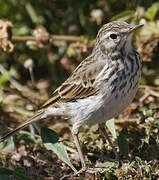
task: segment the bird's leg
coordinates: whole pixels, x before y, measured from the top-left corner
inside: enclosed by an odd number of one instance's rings
[[[100,125],[99,123],[99,126],[105,137],[107,139],[109,143],[112,148],[115,155],[115,159],[119,161],[120,157],[118,152],[117,152],[116,148],[109,137],[109,136],[106,130],[105,123],[101,123]]]
[[[81,163],[82,167],[82,169],[80,170],[85,171],[86,169],[86,164],[84,158],[84,157],[80,144],[78,136],[78,133],[76,133],[72,132],[72,133],[74,140],[76,146],[78,151]]]
[[[86,165],[84,158],[84,156],[81,148],[80,143],[78,136],[79,130],[79,126],[78,128],[76,124],[74,124],[72,128],[72,135],[74,139],[75,144],[77,148],[79,155],[82,167],[81,170],[80,170],[74,174],[66,175],[63,176],[59,179],[62,180],[69,177],[73,177],[80,174],[81,173],[85,172],[87,168]]]
[[[78,129],[75,123],[73,126],[72,133],[74,140],[76,146],[78,151],[82,167],[80,171],[78,171],[75,175],[79,174],[85,171],[89,173],[95,173],[103,170],[103,168],[87,168],[84,158],[84,157],[80,144],[79,137],[78,139],[79,127]]]
[[[104,168],[87,168],[84,158],[84,156],[81,148],[80,143],[78,136],[79,132],[79,127],[81,127],[77,124],[74,124],[72,128],[72,135],[74,139],[75,144],[77,148],[79,155],[82,167],[81,170],[80,170],[74,174],[66,175],[60,178],[60,180],[62,180],[69,177],[73,177],[80,174],[84,172],[90,173],[94,173],[99,172],[104,170]]]

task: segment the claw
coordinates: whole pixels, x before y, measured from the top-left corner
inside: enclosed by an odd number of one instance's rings
[[[64,175],[64,176],[60,178],[60,180],[64,180],[64,179],[69,177],[72,178],[81,174],[85,172],[88,173],[92,174],[95,173],[100,172],[106,169],[104,168],[87,168],[85,167],[83,168],[76,173],[67,175]]]

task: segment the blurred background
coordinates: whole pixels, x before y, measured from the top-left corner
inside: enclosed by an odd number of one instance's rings
[[[158,106],[159,88],[159,52],[159,2],[151,0],[146,1],[140,0],[121,0],[123,1],[113,0],[109,1],[103,0],[82,0],[78,1],[72,0],[38,0],[34,1],[30,0],[0,0],[0,20],[0,38],[0,128],[0,135],[8,131],[8,127],[14,128],[28,117],[32,116],[44,101],[47,100],[55,88],[63,82],[83,59],[91,53],[96,35],[99,29],[102,25],[111,21],[120,19],[132,24],[145,24],[143,28],[135,33],[133,43],[143,60],[143,65],[141,83],[137,96],[133,103],[123,114],[118,117],[117,126],[117,130],[121,131],[129,142],[129,150],[133,157],[138,156],[148,162],[153,159],[159,160],[157,149],[159,150],[158,139],[158,126],[159,110]],[[60,121],[56,116],[47,120],[41,122],[55,130],[65,139],[72,138],[69,131],[69,127],[66,122]],[[91,134],[93,132],[98,134],[96,129],[89,130],[91,137],[86,134],[87,130],[87,126],[81,133],[83,137],[83,143],[94,141],[97,149],[90,143],[85,147],[85,151],[97,152],[103,148],[102,144],[100,147],[97,137]],[[17,142],[16,147],[21,148],[23,143],[23,151],[30,152],[25,142],[31,143],[31,147],[39,150],[35,142],[27,136],[26,131],[14,139],[12,143]],[[24,166],[29,167],[29,163],[33,161],[27,159],[27,163],[21,163],[13,157],[3,154],[0,164],[4,166],[14,168],[18,166]],[[50,177],[48,169],[41,177]],[[7,150],[15,153],[15,145],[12,144],[12,148]],[[67,168],[59,171],[66,175],[68,170]],[[19,155],[19,151],[16,149],[16,154],[21,159],[23,155]],[[113,175],[119,178],[120,173]],[[31,176],[38,177],[32,172]],[[157,169],[154,173],[157,178]],[[48,159],[52,156],[48,153]],[[134,141],[135,136],[139,139]],[[6,147],[2,146],[3,152]],[[60,161],[58,167],[62,166]],[[123,176],[127,175],[125,170]],[[33,133],[34,128],[30,127]],[[157,150],[154,153],[154,146]],[[9,159],[8,164],[5,158]],[[149,147],[150,143],[153,146]],[[92,161],[90,154],[90,161]]]

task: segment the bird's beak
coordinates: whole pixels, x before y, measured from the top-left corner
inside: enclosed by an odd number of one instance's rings
[[[140,25],[135,25],[131,27],[129,31],[126,32],[129,34],[133,32],[143,26],[145,25],[143,24],[138,24]]]

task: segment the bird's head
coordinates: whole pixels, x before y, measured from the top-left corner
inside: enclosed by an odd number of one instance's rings
[[[98,48],[105,54],[108,54],[112,52],[113,51],[119,50],[125,48],[129,48],[128,46],[132,45],[131,44],[131,36],[134,31],[143,26],[143,24],[135,25],[131,25],[123,21],[114,21],[109,23],[108,23],[102,26],[98,33],[96,40],[95,48],[99,47]]]

